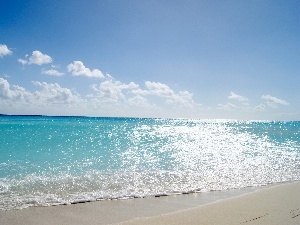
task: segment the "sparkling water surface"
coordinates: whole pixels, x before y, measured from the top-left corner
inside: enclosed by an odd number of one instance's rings
[[[204,120],[170,119],[116,118],[66,117],[30,116],[0,116],[0,209],[19,209],[31,206],[43,206],[104,199],[141,197],[182,193],[232,189],[259,186],[281,182],[300,180],[300,122]]]

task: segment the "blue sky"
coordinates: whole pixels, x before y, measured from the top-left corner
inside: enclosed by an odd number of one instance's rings
[[[0,113],[17,114],[108,116],[198,118],[203,119],[239,119],[300,120],[300,1],[260,0],[241,1],[237,0],[213,1],[168,1],[106,0],[74,1],[0,0]]]

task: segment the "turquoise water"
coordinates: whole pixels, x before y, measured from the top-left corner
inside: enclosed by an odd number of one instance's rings
[[[236,121],[208,120],[116,118],[64,117],[30,116],[0,116],[0,209],[19,209],[31,206],[42,206],[108,199],[142,197],[160,195],[166,195],[190,192],[201,192],[260,186],[273,183],[300,180],[300,122]]]

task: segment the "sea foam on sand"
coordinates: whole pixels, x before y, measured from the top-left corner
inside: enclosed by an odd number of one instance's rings
[[[65,205],[46,207],[32,207],[21,210],[0,211],[0,225],[36,224],[46,225],[59,224],[70,224],[74,225],[89,224],[118,224],[129,225],[144,224],[155,225],[160,224],[164,225],[177,224],[199,224],[238,225],[242,224],[251,225],[259,224],[264,225],[275,225],[279,224],[300,225],[300,182],[294,182],[292,183],[277,185],[243,194],[239,191],[236,191],[241,195],[231,194],[226,194],[231,198],[221,199],[219,193],[204,193],[154,198],[92,202],[83,204]],[[215,196],[217,201],[206,204],[200,203],[199,199],[205,199],[211,201]]]

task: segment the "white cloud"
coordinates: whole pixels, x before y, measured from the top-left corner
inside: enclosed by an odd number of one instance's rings
[[[128,102],[130,106],[145,107],[151,107],[151,106],[146,98],[143,97],[139,95],[137,95],[133,97],[128,99]]]
[[[120,81],[116,81],[113,79],[109,80],[108,80],[101,83],[99,89],[97,89],[94,85],[94,90],[98,90],[99,92],[99,96],[108,100],[116,101],[120,99],[125,99],[125,95],[122,92],[122,91],[127,89],[128,90],[137,89],[138,87],[138,85],[133,82],[131,82],[128,84],[121,83]]]
[[[249,100],[245,97],[240,95],[238,95],[231,91],[230,96],[227,97],[230,99],[232,99],[240,101],[247,101]]]
[[[287,101],[274,97],[270,95],[263,95],[261,98],[265,100],[266,100],[266,102],[270,107],[277,108],[278,105],[289,105],[289,103]]]
[[[41,91],[36,91],[34,94],[35,98],[43,104],[47,104],[51,103],[58,104],[64,104],[79,103],[80,101],[80,97],[76,94],[73,93],[70,89],[66,88],[60,87],[60,85],[56,83],[50,83],[34,81],[32,83],[39,87],[43,88],[42,89]]]
[[[132,92],[133,94],[142,95],[151,95],[156,96],[160,98],[165,99],[165,103],[169,105],[173,105],[175,107],[183,107],[192,108],[196,109],[200,107],[200,104],[197,104],[193,99],[193,94],[188,92],[189,91],[181,91],[178,93],[176,93],[168,86],[159,82],[154,82],[146,81],[145,84],[146,89],[144,90],[140,89],[134,90]]]
[[[261,104],[256,106],[255,105],[254,110],[259,111],[264,111],[266,108],[267,107],[263,104]]]
[[[218,104],[218,109],[220,109],[228,111],[234,111],[238,109],[239,108],[235,105],[231,103],[228,103],[224,104]]]
[[[19,62],[24,65],[29,63],[27,62],[29,61],[22,59],[18,59],[18,63]]]
[[[70,89],[61,87],[57,83],[53,83],[55,84],[43,82],[33,81],[32,83],[42,89],[35,92],[29,92],[24,88],[17,85],[10,85],[8,81],[0,77],[0,101],[7,103],[9,105],[26,104],[30,104],[30,106],[44,106],[48,107],[52,104],[62,104],[63,107],[67,104],[80,103],[81,101],[80,97],[75,93],[73,93]]]
[[[146,81],[145,84],[146,87],[148,92],[149,93],[153,95],[164,97],[169,97],[173,95],[174,95],[174,91],[170,89],[167,85],[158,82],[154,82]]]
[[[9,99],[13,96],[12,95],[10,88],[10,84],[7,82],[8,81],[2,78],[0,78],[0,97],[5,99]]]
[[[43,68],[42,73],[43,74],[55,76],[61,76],[65,74],[54,69],[44,70]]]
[[[31,56],[30,56],[28,60],[22,59],[18,59],[19,62],[24,65],[27,64],[33,64],[40,65],[47,64],[52,62],[52,58],[51,57],[36,50],[37,51],[33,51]],[[28,56],[29,55],[24,56],[27,58]]]
[[[11,55],[12,53],[12,51],[8,49],[9,48],[5,45],[0,44],[0,58],[1,58],[6,55]]]
[[[177,117],[188,117],[189,114],[198,115],[200,108],[200,104],[197,104],[193,99],[193,94],[186,91],[181,91],[176,93],[166,85],[158,82],[145,81],[145,89],[141,89],[136,83],[132,82],[126,84],[116,80],[111,76],[107,74],[106,79],[98,85],[96,84],[91,85],[91,89],[97,93],[97,95],[88,95],[87,97],[90,105],[99,111],[106,109],[106,112],[113,110],[121,115],[132,116],[142,115],[146,116],[157,117],[163,116],[170,117],[174,116]]]
[[[70,64],[67,66],[68,72],[70,72],[75,76],[84,76],[98,78],[104,78],[104,76],[101,71],[97,69],[91,70],[89,68],[85,67],[83,63],[80,61],[74,61],[74,62]]]
[[[193,98],[193,94],[188,92],[189,91],[181,91],[177,94],[173,94],[171,98],[168,98],[167,103],[170,104],[174,104],[175,106],[179,106],[184,107],[193,108],[197,105],[194,101]],[[200,106],[199,104],[198,106]]]
[[[50,83],[33,81],[33,83],[39,90],[30,92],[24,88],[17,85],[10,85],[8,81],[0,77],[0,105],[2,113],[13,114],[33,114],[56,115],[79,115],[83,112],[90,107],[91,101],[88,105],[86,100],[81,98],[78,94],[70,89],[62,87],[56,83]]]
[[[6,79],[0,78],[0,100],[2,100],[12,104],[16,102],[17,100],[23,102],[30,102],[32,97],[31,93],[25,89],[17,85],[10,86],[10,85]]]

